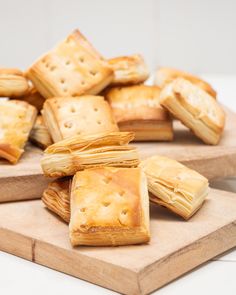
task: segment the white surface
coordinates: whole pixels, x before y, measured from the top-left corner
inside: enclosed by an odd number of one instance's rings
[[[5,295],[22,294],[27,295],[58,294],[56,295],[75,294],[80,294],[87,295],[91,294],[108,295],[117,294],[117,293],[61,273],[32,263],[11,255],[0,252],[0,261],[1,267],[0,278],[0,293]],[[202,266],[153,293],[159,295],[179,295],[192,295],[207,294],[219,295],[223,294],[230,295],[236,295],[236,289],[235,277],[236,269],[236,262],[214,261]]]
[[[30,262],[21,258],[15,257],[7,253],[0,252],[0,294],[5,295],[22,294],[27,295],[58,294],[56,295],[75,294],[110,294],[115,293],[105,289],[73,277],[50,269]]]
[[[56,295],[73,294],[116,294],[113,292],[102,288],[42,266],[37,265],[27,261],[2,252],[0,252],[0,294],[9,295],[22,294],[27,295],[58,294]],[[236,267],[236,248],[221,256],[217,257],[211,262],[189,273],[157,291],[153,294],[164,295],[192,295],[206,294],[222,295],[220,294],[232,295],[236,295],[236,283],[235,279]],[[236,83],[236,77],[230,77],[210,76],[202,75],[214,85],[219,94],[219,100],[227,105],[236,111],[235,87]],[[233,177],[223,181],[214,181],[211,185],[219,188],[236,192],[236,181]]]

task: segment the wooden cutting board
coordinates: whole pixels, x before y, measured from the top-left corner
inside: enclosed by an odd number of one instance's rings
[[[46,209],[40,200],[0,204],[0,250],[5,251],[32,261],[102,286],[122,293],[135,295],[146,294],[164,285],[206,261],[236,245],[236,194],[215,190],[211,190],[209,197],[200,211],[187,222],[170,213],[166,209],[156,206],[151,208],[151,234],[152,238],[150,244],[144,245],[117,247],[82,247],[72,248],[68,238],[68,226],[53,214]]]
[[[205,176],[210,179],[219,178],[236,175],[236,114],[227,110],[227,118],[226,127],[220,144],[216,146],[209,146],[204,144],[186,129],[183,125],[176,121],[174,122],[175,138],[173,142],[134,143],[139,149],[141,158],[145,158],[157,154],[162,154],[174,158],[188,166],[196,170]],[[0,202],[29,199],[35,198],[41,196],[43,190],[50,180],[43,177],[40,165],[40,159],[42,155],[42,151],[32,145],[28,145],[24,154],[20,161],[17,165],[11,165],[4,161],[0,161]]]

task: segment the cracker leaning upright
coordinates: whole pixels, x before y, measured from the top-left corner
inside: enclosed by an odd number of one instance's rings
[[[212,97],[206,92],[197,86],[186,80],[182,78],[178,78],[164,87],[160,94],[161,104],[170,111],[173,115],[194,132],[194,134],[204,141],[205,143],[214,145],[218,143],[224,128],[225,122],[225,114],[223,110],[214,98]]]
[[[58,96],[78,96],[84,94],[97,94],[111,82],[113,78],[113,71],[108,64],[108,62],[99,54],[82,34],[77,30],[76,30],[63,41],[52,50],[42,57],[27,70],[27,75],[31,80],[38,91],[46,98]]]
[[[4,158],[14,164],[18,161],[21,155],[24,151],[24,146],[28,138],[30,132],[34,124],[36,118],[37,112],[34,106],[29,105],[27,102],[16,100],[9,100],[1,99],[0,102],[0,157]]]
[[[135,244],[148,242],[150,238],[149,223],[149,204],[147,187],[145,175],[140,168],[124,168],[104,167],[81,171],[76,173],[73,179],[71,191],[71,215],[69,227],[70,233],[70,239],[73,246],[79,245],[100,246],[111,246]]]

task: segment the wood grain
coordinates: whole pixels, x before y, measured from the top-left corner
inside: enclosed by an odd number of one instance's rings
[[[96,248],[82,247],[72,248],[69,242],[67,225],[46,209],[40,200],[0,204],[0,249],[32,261],[111,289],[126,294],[136,295],[149,293],[217,255],[235,246],[236,242],[236,194],[216,190],[212,189],[208,198],[199,212],[187,222],[170,213],[163,208],[154,206],[151,209],[151,234],[152,238],[150,244],[133,246],[117,247],[102,247]]]
[[[44,189],[51,180],[46,178],[43,174],[40,165],[40,160],[43,153],[41,149],[35,147],[30,144],[26,145],[26,151],[18,164],[14,165],[9,164],[8,161],[0,160],[0,202],[16,201],[21,200],[33,199],[40,198]]]
[[[145,158],[157,154],[165,155],[173,158],[198,171],[209,179],[221,178],[236,175],[236,114],[227,110],[227,116],[226,127],[220,144],[216,146],[209,146],[204,144],[199,140],[177,121],[174,122],[175,138],[173,142],[160,142],[132,143],[139,148],[141,158]],[[40,197],[44,188],[49,180],[42,177],[42,171],[40,165],[40,160],[42,156],[42,151],[38,148],[34,147],[29,144],[26,149],[26,151],[20,161],[17,165],[11,165],[4,161],[0,161],[0,202],[38,198]]]

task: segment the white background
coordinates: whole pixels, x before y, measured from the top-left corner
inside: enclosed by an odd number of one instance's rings
[[[158,0],[98,0],[70,0],[66,1],[46,0],[35,1],[25,0],[0,0],[0,66],[18,67],[25,69],[40,55],[52,47],[74,29],[79,28],[102,54],[107,57],[136,53],[143,54],[151,70],[160,65],[164,65],[176,67],[196,73],[203,73],[219,93],[219,100],[236,111],[236,61],[235,57],[236,47],[236,1],[230,0]],[[0,294],[8,295],[17,294],[31,295],[52,294],[62,295],[67,294],[112,294],[112,292],[58,272],[31,263],[19,258],[0,252]],[[236,271],[236,250],[207,264],[161,289],[156,294],[164,295],[211,294],[236,295],[235,275]],[[230,179],[226,182],[214,182],[217,187],[236,190],[235,179]]]
[[[139,52],[144,55],[151,69],[159,65],[168,65],[199,73],[234,74],[236,67],[235,55],[236,51],[236,0],[230,0],[104,0],[20,0],[0,0],[0,35],[1,39],[0,56],[0,66],[16,66],[26,69],[35,59],[53,46],[75,28],[79,28],[103,55],[108,57]]]

